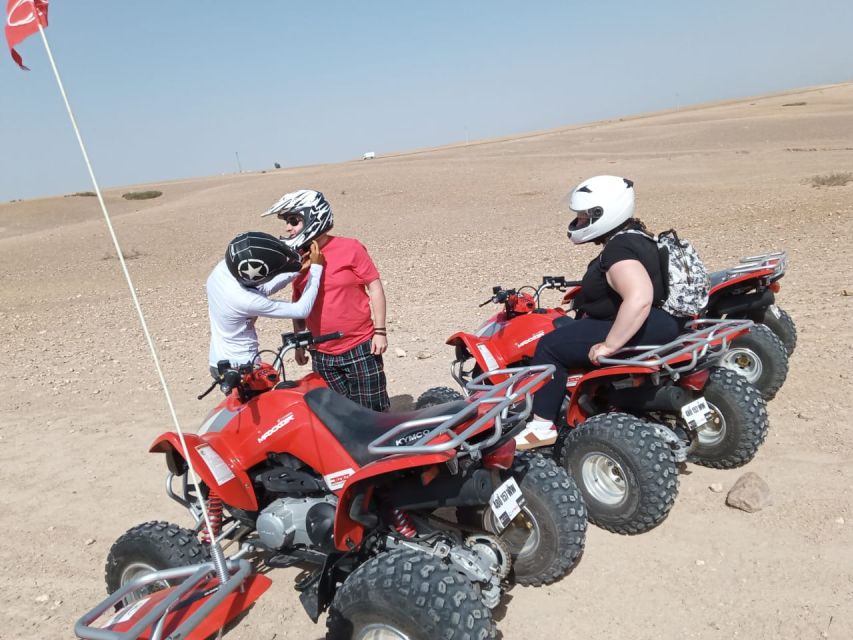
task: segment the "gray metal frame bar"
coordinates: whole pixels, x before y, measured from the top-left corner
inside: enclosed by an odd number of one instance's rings
[[[503,432],[503,422],[508,419],[508,409],[523,400],[525,405],[518,412],[513,414],[513,421],[517,422],[527,417],[532,409],[531,389],[543,381],[553,376],[555,369],[554,365],[539,365],[525,367],[501,369],[485,372],[466,385],[467,392],[484,392],[466,404],[465,408],[453,414],[405,421],[368,444],[368,452],[375,454],[397,454],[436,453],[458,448],[473,453],[490,446],[499,440]],[[415,428],[437,425],[412,445],[398,445],[388,444],[396,438]],[[477,433],[483,426],[494,420],[494,431],[490,437],[474,444],[467,443],[468,438]],[[480,406],[486,404],[495,405],[458,434],[452,429],[476,415]],[[499,375],[508,375],[507,379],[493,385],[486,383],[486,379]],[[434,443],[442,434],[451,436],[447,441]]]
[[[772,268],[774,277],[785,272],[787,259],[786,252],[776,252],[774,253],[744,257],[739,260],[740,264],[725,270],[726,275],[726,279],[736,276],[761,270]]]
[[[733,335],[752,327],[754,323],[749,320],[733,320],[699,319],[688,322],[687,327],[695,331],[678,336],[673,342],[662,345],[635,346],[622,349],[614,354],[633,353],[632,357],[599,357],[599,362],[605,365],[659,367],[671,372],[683,372],[695,368],[699,360],[708,356],[720,355],[728,349]],[[674,363],[687,353],[691,356],[689,361],[682,363]]]
[[[76,623],[74,629],[76,636],[83,640],[135,640],[148,628],[157,624],[151,640],[161,640],[162,628],[159,622],[168,612],[170,608],[176,604],[194,588],[205,580],[217,576],[216,565],[212,562],[149,573],[123,586],[81,617]],[[172,593],[160,602],[130,629],[124,632],[113,631],[89,626],[129,594],[152,583],[172,579],[185,578]],[[237,590],[252,573],[252,564],[246,560],[227,560],[226,565],[231,577],[217,588],[216,592],[209,597],[206,602],[173,632],[170,637],[183,638],[200,624],[228,595]]]

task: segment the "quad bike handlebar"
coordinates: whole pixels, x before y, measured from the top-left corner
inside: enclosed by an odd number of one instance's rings
[[[574,287],[581,286],[581,281],[571,280],[567,280],[565,276],[542,276],[542,282],[538,287],[528,286],[522,287],[518,289],[506,289],[499,285],[493,287],[492,291],[493,295],[488,299],[479,305],[480,308],[490,303],[504,304],[511,300],[512,296],[518,296],[522,289],[528,288],[534,290],[533,297],[538,307],[542,291],[548,289],[555,289],[564,293],[568,289]]]
[[[248,376],[264,365],[260,361],[260,351],[250,363],[233,367],[229,361],[224,360],[217,363],[219,378],[214,381],[209,388],[197,397],[200,401],[215,388],[219,386],[224,395],[228,396],[236,389],[240,389]],[[299,332],[289,332],[281,334],[282,338],[282,345],[276,353],[272,368],[278,370],[280,377],[284,379],[283,357],[289,351],[299,348],[303,348],[332,340],[340,339],[345,335],[341,331],[315,336],[309,331],[301,331]]]
[[[500,369],[483,373],[468,383],[469,400],[464,408],[452,414],[411,420],[402,423],[371,442],[368,446],[368,452],[375,454],[412,454],[435,453],[460,448],[476,460],[481,452],[501,439],[507,422],[511,428],[528,417],[532,409],[532,392],[553,376],[555,369],[554,365],[538,365],[524,367]],[[393,443],[397,437],[419,427],[430,430],[412,445],[398,445]],[[493,432],[489,437],[473,443],[466,442],[490,422],[494,422]],[[455,432],[454,428],[477,415],[481,405],[494,405],[460,432]],[[487,378],[499,375],[509,376],[504,380],[494,385],[486,383]],[[510,410],[521,402],[525,404],[519,409]],[[449,439],[438,441],[445,434]],[[477,396],[472,396],[473,392],[482,392]]]

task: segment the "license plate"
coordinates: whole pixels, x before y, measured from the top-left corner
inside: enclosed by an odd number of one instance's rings
[[[525,500],[519,486],[514,478],[509,478],[494,491],[490,499],[490,505],[496,517],[497,523],[502,531],[520,512],[525,503]]]
[[[774,316],[778,319],[781,319],[781,312],[778,306],[774,304],[773,304],[769,306],[769,309]]]
[[[712,412],[703,396],[686,405],[681,408],[681,414],[688,426],[696,427],[707,422]]]

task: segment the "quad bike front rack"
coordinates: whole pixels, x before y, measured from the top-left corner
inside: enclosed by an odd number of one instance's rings
[[[189,640],[193,638],[205,638],[216,631],[247,607],[265,591],[270,582],[268,578],[254,575],[251,563],[245,559],[234,560],[226,560],[227,580],[220,583],[215,562],[209,562],[148,573],[124,585],[80,618],[74,628],[76,637],[85,640],[136,640],[143,637],[149,640]],[[93,626],[103,615],[134,594],[139,597],[119,610],[100,626]],[[155,582],[182,580],[173,587],[144,595],[144,589]],[[248,585],[255,577],[263,580]]]
[[[553,376],[555,368],[552,364],[501,369],[485,372],[465,385],[469,395],[464,407],[454,413],[427,418],[413,419],[400,424],[368,444],[368,452],[375,454],[406,454],[443,452],[460,447],[475,459],[479,457],[479,452],[497,442],[504,432],[505,422],[514,426],[528,417],[532,409],[531,390]],[[433,427],[413,444],[394,444],[394,440],[417,429],[423,429]],[[490,437],[471,443],[466,441],[492,420],[495,425]],[[457,434],[453,429],[478,414],[481,405],[493,405],[490,409]],[[505,380],[493,385],[486,381],[493,376],[508,376]]]
[[[637,366],[663,369],[676,379],[683,373],[694,369],[700,360],[715,359],[727,351],[733,338],[749,330],[754,324],[751,320],[737,319],[697,319],[687,323],[686,327],[694,330],[689,333],[682,334],[672,341],[663,345],[637,346],[627,347],[618,351],[613,355],[632,354],[626,357],[602,357],[598,359],[601,364],[609,366]]]

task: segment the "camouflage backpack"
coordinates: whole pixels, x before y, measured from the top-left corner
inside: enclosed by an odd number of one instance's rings
[[[618,233],[635,233],[656,242],[660,256],[661,268],[666,289],[664,299],[657,302],[656,306],[676,317],[693,317],[702,313],[708,302],[710,283],[707,270],[694,246],[688,241],[680,239],[673,228],[653,238],[638,230],[629,229]]]

